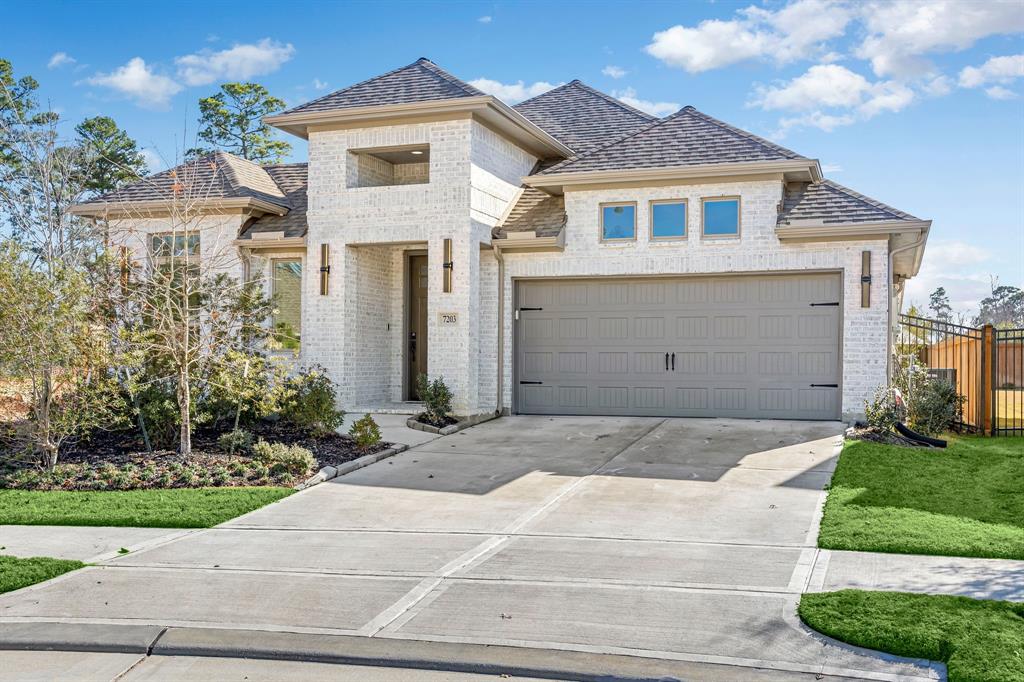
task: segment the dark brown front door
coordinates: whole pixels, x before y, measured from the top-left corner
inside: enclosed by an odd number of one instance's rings
[[[428,283],[428,261],[426,255],[412,255],[408,260],[409,301],[407,330],[408,334],[407,349],[409,399],[419,400],[416,384],[417,376],[427,372]]]

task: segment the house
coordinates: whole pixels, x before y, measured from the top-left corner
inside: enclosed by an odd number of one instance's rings
[[[261,167],[224,153],[212,154],[189,172],[210,175],[207,192],[193,203],[203,222],[196,254],[212,253],[210,244],[229,245],[235,260],[224,267],[238,276],[264,274],[279,302],[276,326],[293,332],[301,363],[323,365],[339,384],[341,402],[347,409],[379,409],[416,399],[415,377],[422,372],[442,377],[453,390],[459,414],[512,413],[847,419],[863,413],[863,400],[887,380],[889,335],[905,281],[919,269],[930,224],[824,178],[820,163],[688,107],[659,120],[576,80],[512,107],[458,79],[424,58],[419,61],[267,118],[269,124],[309,141],[308,163]],[[75,208],[78,213],[132,226],[123,239],[140,258],[163,242],[168,204],[186,169],[178,168]]]

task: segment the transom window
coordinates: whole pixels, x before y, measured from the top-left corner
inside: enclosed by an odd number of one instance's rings
[[[285,350],[298,351],[300,347],[301,328],[302,264],[299,258],[272,259],[272,291],[274,308],[272,320],[273,326],[273,339],[277,347]]]
[[[601,216],[601,237],[603,241],[615,241],[634,240],[636,236],[636,203],[617,203],[615,204],[602,204],[600,212]]]
[[[679,239],[686,236],[687,218],[687,204],[685,200],[666,200],[664,201],[655,201],[650,203],[651,235],[652,240],[671,239]]]
[[[702,205],[703,235],[707,237],[731,237],[738,236],[740,232],[740,197],[722,197],[720,198],[703,198]]]

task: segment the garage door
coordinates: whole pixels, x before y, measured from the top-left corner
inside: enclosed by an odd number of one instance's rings
[[[529,414],[698,416],[804,419],[835,419],[839,417],[841,279],[838,274],[804,274],[798,275],[584,280],[578,279],[519,281],[517,288],[516,354],[517,412]]]

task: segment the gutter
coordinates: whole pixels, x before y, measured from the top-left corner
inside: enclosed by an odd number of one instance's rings
[[[893,272],[894,256],[902,252],[923,247],[929,235],[930,221],[927,226],[920,232],[918,239],[911,243],[895,249],[890,249],[888,255],[887,274],[889,278],[890,290],[887,297],[888,315],[887,382],[891,387],[893,370],[892,363],[892,351],[895,339],[895,312],[893,304],[894,298],[892,288],[897,288],[901,297],[905,286],[906,276],[898,282]],[[923,256],[923,248],[919,257],[915,259],[915,275]]]

